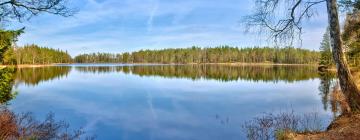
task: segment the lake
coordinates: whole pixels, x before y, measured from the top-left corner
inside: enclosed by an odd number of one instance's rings
[[[41,120],[51,111],[57,120],[63,120],[69,123],[71,129],[83,128],[87,135],[96,135],[97,139],[105,140],[112,139],[125,140],[129,139],[154,140],[164,140],[168,139],[177,140],[216,140],[221,139],[232,140],[245,139],[242,124],[246,121],[267,112],[293,111],[299,114],[318,112],[325,128],[330,122],[333,115],[328,106],[327,99],[328,94],[324,93],[324,79],[319,75],[315,66],[240,66],[218,65],[136,65],[114,64],[75,64],[33,68],[25,68],[17,69],[13,91],[17,92],[16,97],[8,102],[8,108],[15,113],[32,112],[36,118]]]

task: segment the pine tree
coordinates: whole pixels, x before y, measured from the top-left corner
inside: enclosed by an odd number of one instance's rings
[[[330,39],[330,35],[328,27],[325,33],[324,33],[322,42],[320,44],[320,60],[319,64],[325,66],[330,66],[334,64],[332,57],[331,46]]]

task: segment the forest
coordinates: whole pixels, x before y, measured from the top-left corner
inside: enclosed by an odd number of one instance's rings
[[[45,47],[41,47],[37,45],[33,44],[29,45],[26,45],[22,47],[11,47],[13,48],[7,50],[4,54],[3,60],[3,64],[12,65],[19,64],[45,64],[64,63],[69,63],[73,62],[71,57],[66,51],[62,51],[62,50]]]
[[[178,64],[199,63],[269,63],[292,64],[314,64],[318,63],[320,56],[320,52],[298,48],[288,47],[282,48],[260,47],[239,48],[235,47],[226,46],[222,46],[211,48],[204,48],[194,46],[190,48],[184,48],[153,50],[142,50],[130,53],[113,54],[109,53],[99,53],[83,54],[79,55],[74,58],[74,62],[79,63],[158,63],[169,64],[174,63]]]

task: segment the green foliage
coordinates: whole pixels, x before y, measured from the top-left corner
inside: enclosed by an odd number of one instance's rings
[[[10,65],[16,65],[17,62],[15,57],[14,50],[15,49],[11,48],[9,49],[4,53],[3,58],[3,64]]]
[[[8,55],[5,55],[8,50],[10,50],[10,49],[15,41],[16,41],[17,37],[22,33],[24,29],[16,30],[17,31],[10,30],[8,31],[0,29],[0,63],[3,63],[4,56],[8,61],[9,53],[6,54]]]
[[[318,52],[304,49],[290,47],[282,48],[259,47],[247,48],[241,48],[226,46],[221,46],[213,48],[204,48],[196,47],[181,49],[183,48],[175,49],[149,50],[141,50],[136,52],[119,54],[101,53],[84,54],[76,56],[74,59],[75,62],[80,63],[160,63],[169,64],[174,63],[178,64],[195,63],[276,63],[299,64],[314,64],[318,62],[320,56]]]
[[[15,76],[15,68],[0,68],[0,104],[6,103],[8,101],[14,98],[16,94],[12,92],[12,87],[14,82]]]
[[[330,35],[329,29],[327,27],[327,29],[323,36],[323,40],[322,41],[319,50],[320,48],[320,55],[321,53],[320,59],[319,65],[320,63],[320,65],[329,66],[334,65],[334,63],[331,50]]]
[[[14,54],[17,62],[15,63],[20,64],[43,64],[62,63],[68,63],[72,62],[72,59],[70,55],[66,52],[62,51],[58,49],[54,49],[45,47],[40,47],[37,45],[31,44],[33,45],[26,45],[23,47],[15,48]]]

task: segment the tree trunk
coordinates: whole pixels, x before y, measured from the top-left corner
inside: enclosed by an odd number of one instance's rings
[[[327,7],[329,22],[330,30],[331,42],[333,58],[336,64],[337,72],[339,80],[339,81],[342,91],[344,94],[352,112],[359,112],[360,110],[360,94],[359,90],[354,81],[349,69],[343,49],[340,31],[339,19],[338,18],[337,0],[327,0]]]

